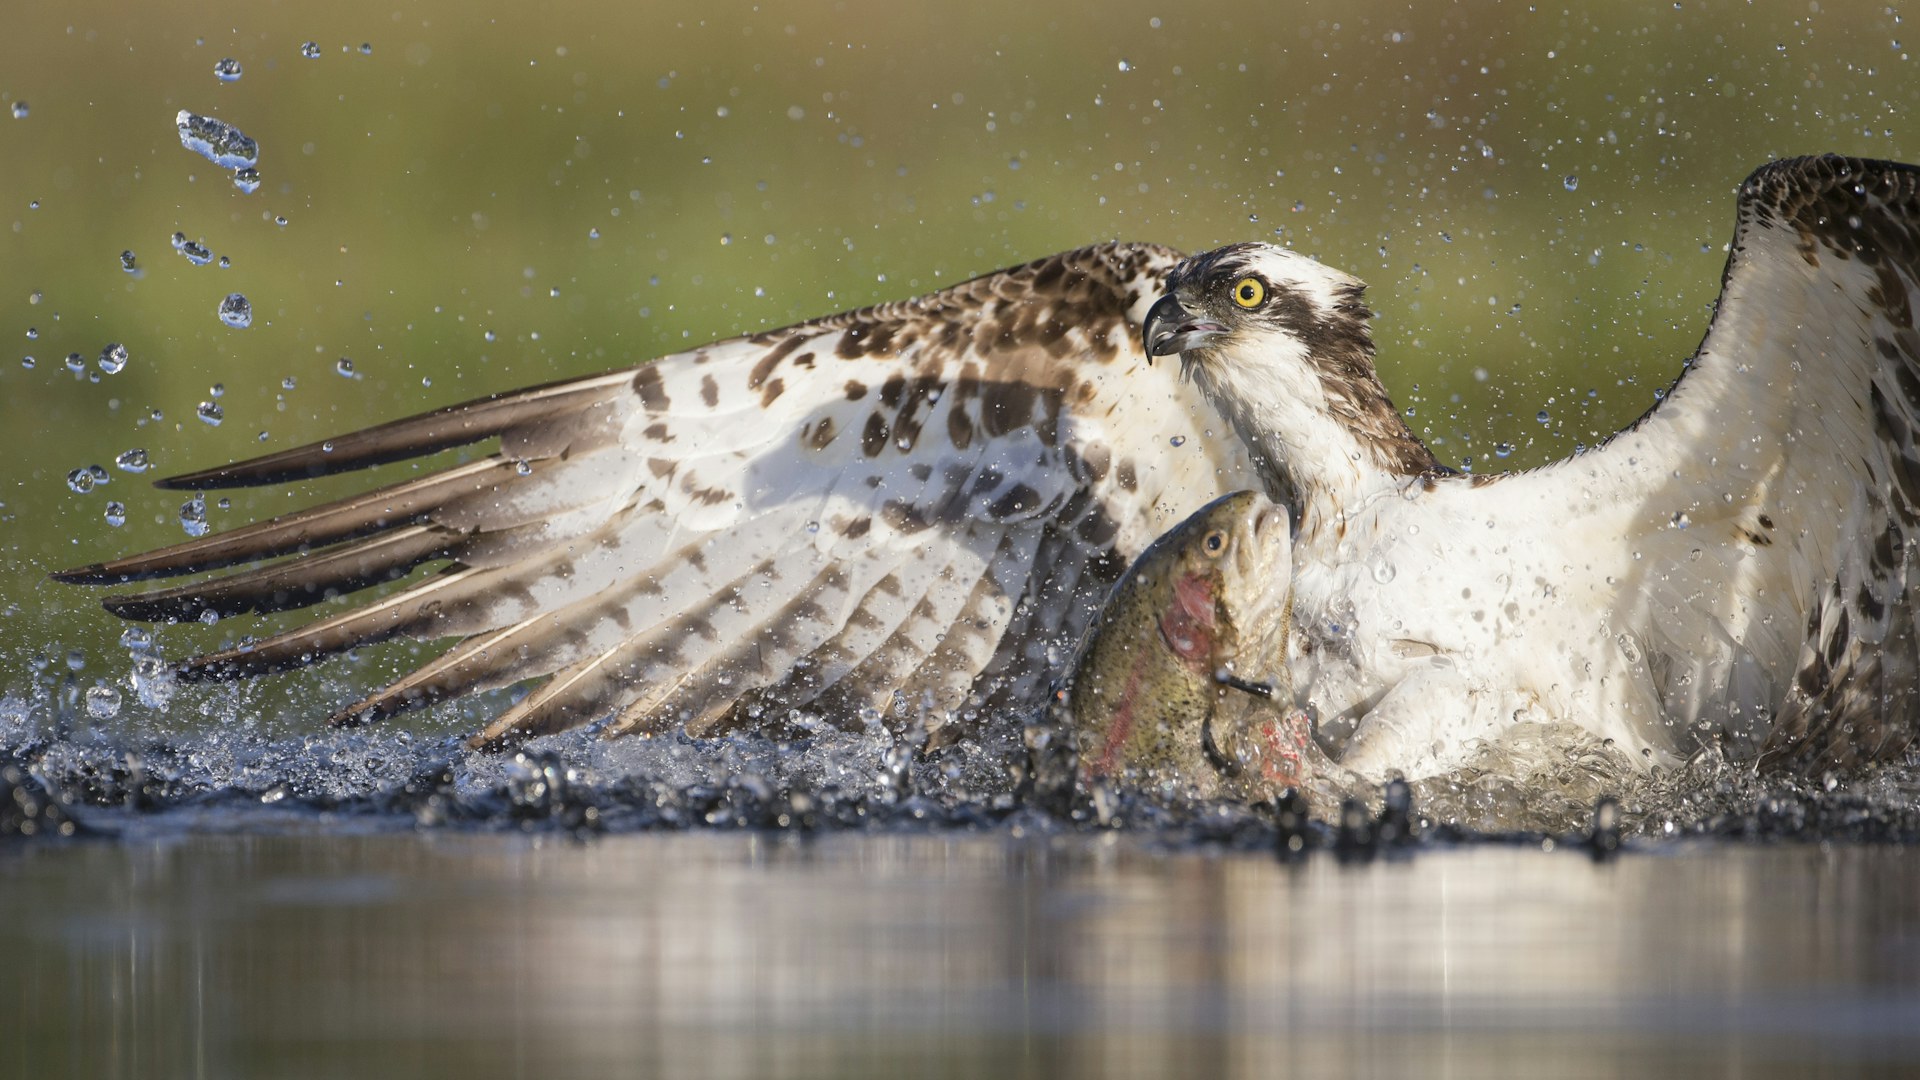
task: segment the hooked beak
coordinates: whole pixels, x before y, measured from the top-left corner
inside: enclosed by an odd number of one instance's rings
[[[1149,311],[1143,327],[1143,335],[1149,358],[1185,352],[1205,347],[1228,331],[1221,324],[1196,317],[1187,311],[1171,293],[1160,298]]]

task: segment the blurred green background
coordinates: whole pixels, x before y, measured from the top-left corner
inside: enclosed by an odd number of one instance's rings
[[[1782,2],[1594,6],[1339,2],[1240,5],[969,3],[542,5],[518,3],[40,4],[10,10],[0,55],[0,319],[15,348],[0,357],[1,692],[18,703],[68,674],[67,653],[79,651],[78,685],[125,679],[127,656],[91,592],[48,584],[47,570],[180,539],[179,498],[144,481],[497,390],[639,361],[702,341],[896,297],[1095,240],[1144,238],[1192,249],[1273,236],[1371,282],[1384,380],[1443,459],[1484,469],[1542,464],[1643,412],[1699,339],[1718,285],[1737,182],[1767,158],[1826,150],[1913,160],[1919,86],[1899,15],[1879,5]],[[271,690],[189,695],[168,719],[130,708],[118,722],[144,725],[321,712],[352,689],[296,677]],[[259,141],[263,187],[249,195],[178,141],[172,120],[180,108],[224,118]],[[215,529],[309,502],[323,489],[243,494],[208,511]],[[165,630],[170,652],[199,650],[256,625]],[[368,682],[406,659],[389,653],[338,666],[331,679]],[[223,326],[215,308],[232,291],[251,299],[252,328]],[[168,243],[177,230],[232,264],[194,266]],[[94,358],[112,341],[132,357],[123,373],[98,376]],[[143,447],[156,468],[145,478],[114,468],[116,454]],[[112,482],[77,494],[67,474],[97,463]],[[195,416],[218,383],[224,423]],[[124,527],[103,519],[109,499],[129,507]],[[242,65],[237,82],[214,77],[223,57]]]

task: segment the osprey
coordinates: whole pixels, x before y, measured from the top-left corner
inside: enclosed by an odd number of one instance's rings
[[[179,620],[301,607],[442,564],[438,572],[308,625],[183,662],[184,678],[230,677],[283,670],[388,637],[460,637],[449,651],[333,718],[356,723],[472,691],[550,675],[474,740],[491,745],[598,721],[609,733],[788,727],[924,714],[936,745],[966,733],[980,716],[1036,701],[1123,566],[1157,535],[1224,491],[1262,485],[1294,515],[1295,692],[1343,763],[1367,775],[1440,772],[1518,720],[1572,723],[1652,761],[1672,761],[1710,740],[1798,767],[1853,764],[1898,753],[1914,737],[1919,672],[1912,521],[1920,500],[1920,345],[1912,315],[1920,266],[1920,170],[1833,157],[1769,164],[1744,183],[1722,296],[1705,341],[1661,404],[1599,449],[1527,474],[1462,476],[1443,468],[1405,425],[1376,376],[1360,282],[1267,244],[1238,245],[1184,261],[1166,248],[1114,243],[1055,256],[928,295],[711,345],[634,368],[480,400],[160,484],[188,491],[284,483],[500,439],[499,452],[337,502],[151,553],[56,573],[65,582],[116,583],[244,566],[240,571],[106,600],[124,618]]]

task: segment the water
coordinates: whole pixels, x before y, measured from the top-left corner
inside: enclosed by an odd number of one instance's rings
[[[1833,1075],[1890,1069],[1920,1056],[1919,861],[1901,848],[1704,846],[1611,862],[1509,846],[1447,850],[1358,869],[1323,857],[1295,864],[1213,850],[1169,852],[1130,836],[1015,837],[1004,834],[642,835],[599,839],[324,829],[296,819],[237,835],[135,835],[124,841],[0,848],[0,945],[17,977],[0,981],[0,1014],[12,1018],[0,1065],[23,1076],[413,1075],[1024,1076],[1435,1074],[1468,1076]]]
[[[231,124],[214,117],[198,115],[183,109],[176,114],[176,125],[182,145],[224,168],[237,169],[258,165],[258,144]]]

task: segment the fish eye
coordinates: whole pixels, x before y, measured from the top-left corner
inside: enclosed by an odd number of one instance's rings
[[[1266,287],[1258,277],[1248,276],[1237,281],[1233,287],[1232,294],[1236,304],[1245,309],[1257,308],[1266,299]]]
[[[1225,534],[1220,531],[1215,531],[1208,534],[1204,539],[1205,550],[1210,554],[1217,554],[1223,550],[1226,544]]]

